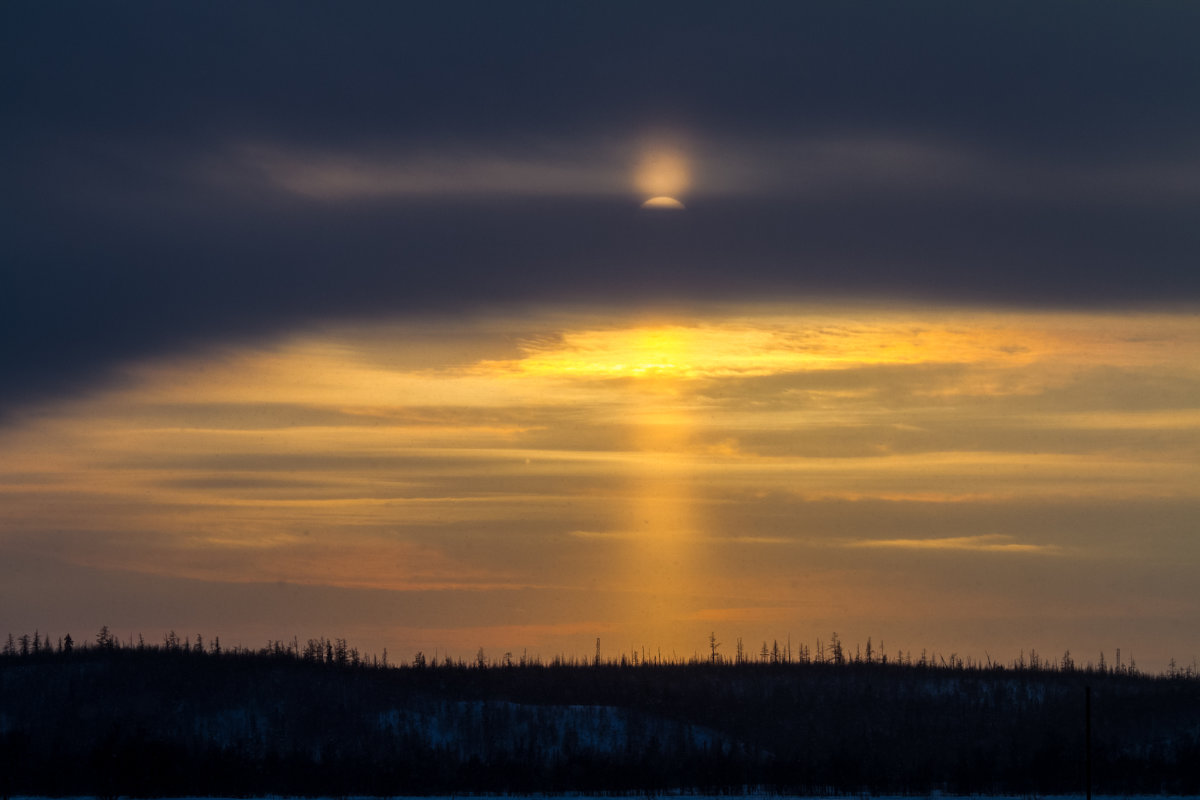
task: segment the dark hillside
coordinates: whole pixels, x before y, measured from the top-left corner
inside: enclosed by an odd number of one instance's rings
[[[98,795],[416,794],[462,792],[734,790],[750,785],[790,792],[855,792],[1056,793],[1081,791],[1084,785],[1084,686],[1092,690],[1094,785],[1097,792],[1200,793],[1200,681],[1191,676],[1157,677],[1097,670],[940,667],[869,663],[644,664],[380,667],[348,658],[274,651],[222,653],[176,648],[105,647],[0,657],[0,793]]]

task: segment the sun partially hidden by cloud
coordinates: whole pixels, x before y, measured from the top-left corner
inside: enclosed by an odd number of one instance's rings
[[[651,198],[675,199],[685,194],[690,187],[692,178],[690,161],[679,144],[657,139],[644,145],[637,164],[634,177],[636,187],[642,195]]]
[[[642,203],[642,208],[652,210],[664,210],[673,211],[684,210],[685,206],[678,200],[672,197],[664,196],[654,196]]]
[[[591,648],[589,634],[621,637],[624,644],[692,648],[717,624],[738,626],[733,635],[770,638],[794,631],[880,626],[894,631],[939,629],[948,638],[964,613],[1018,626],[1051,605],[1068,621],[1096,614],[1094,586],[1124,585],[1112,609],[1148,625],[1200,611],[1189,577],[1200,562],[1200,325],[1192,314],[1004,314],[950,309],[793,308],[757,306],[710,309],[698,316],[614,317],[600,309],[314,329],[269,343],[227,348],[181,360],[132,364],[118,387],[58,405],[0,430],[3,562],[28,570],[46,562],[73,570],[226,586],[287,585],[406,598],[402,619],[381,599],[371,636],[434,644],[555,630],[554,638],[504,644]]]

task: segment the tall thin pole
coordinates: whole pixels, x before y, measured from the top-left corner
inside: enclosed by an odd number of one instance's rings
[[[1087,800],[1091,800],[1092,796],[1092,759],[1091,714],[1091,691],[1090,686],[1085,686],[1085,734],[1086,794]]]

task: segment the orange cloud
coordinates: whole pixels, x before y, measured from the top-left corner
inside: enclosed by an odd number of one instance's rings
[[[940,550],[1005,553],[1060,554],[1062,549],[1054,545],[1042,545],[1014,542],[1010,536],[1000,535],[979,535],[975,536],[916,539],[876,539],[853,541],[846,547],[924,550]]]

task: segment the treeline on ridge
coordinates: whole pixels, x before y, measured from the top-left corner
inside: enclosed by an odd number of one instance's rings
[[[1114,661],[1108,661],[1102,651],[1097,662],[1078,663],[1067,649],[1060,658],[1042,656],[1034,649],[1023,652],[1006,664],[988,658],[985,662],[951,652],[948,656],[923,649],[915,658],[911,650],[900,650],[890,657],[881,644],[876,648],[869,636],[864,647],[856,644],[853,655],[835,631],[826,642],[818,637],[814,647],[775,639],[769,647],[765,639],[757,652],[750,651],[738,637],[734,654],[722,654],[714,632],[706,642],[708,653],[685,657],[638,649],[603,658],[598,637],[594,659],[559,654],[545,661],[540,654],[504,652],[501,657],[489,656],[481,646],[471,661],[444,654],[441,659],[418,650],[407,665],[418,668],[431,667],[596,666],[682,665],[691,664],[826,664],[836,666],[874,664],[927,668],[1054,671],[1142,676],[1134,657],[1122,662],[1121,649],[1116,648]],[[0,651],[0,658],[71,654],[78,649],[161,651],[214,655],[254,655],[266,658],[286,658],[342,667],[390,668],[406,666],[405,662],[390,662],[386,647],[381,654],[364,655],[343,638],[268,640],[262,648],[222,647],[219,636],[206,641],[199,633],[192,639],[172,631],[164,635],[161,644],[147,643],[140,633],[124,642],[106,626],[101,627],[93,642],[76,642],[69,633],[55,640],[38,632],[16,636],[10,632]],[[1194,658],[1190,665],[1181,666],[1171,657],[1164,677],[1200,678],[1200,668]]]

